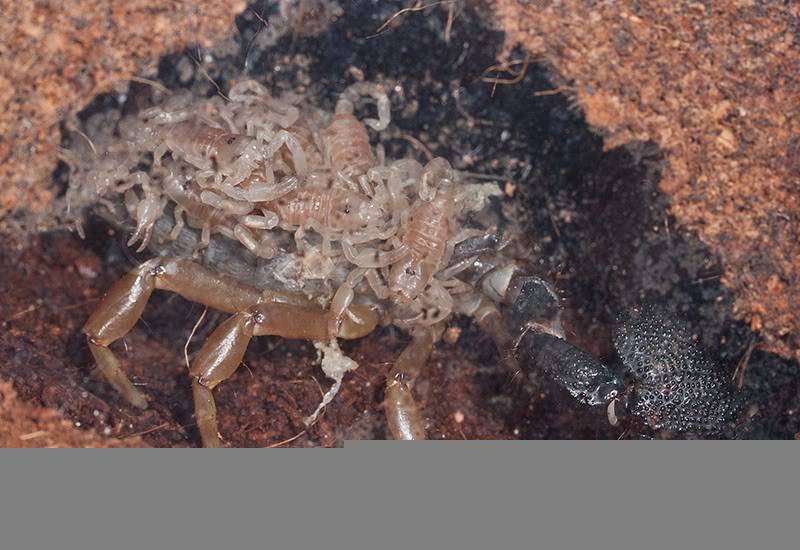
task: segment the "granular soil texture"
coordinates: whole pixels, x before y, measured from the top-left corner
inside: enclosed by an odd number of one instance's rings
[[[43,2],[31,0],[0,0],[0,41],[0,220],[11,211],[45,212],[51,205],[54,189],[47,183],[57,161],[57,149],[60,139],[59,123],[87,105],[97,94],[112,91],[130,78],[146,76],[158,67],[151,64],[161,54],[196,43],[206,46],[229,32],[234,16],[245,8],[243,0],[188,1],[180,0],[166,4],[155,0],[133,0],[122,2],[111,0],[67,0],[60,2]],[[47,217],[28,216],[23,225],[30,225],[31,220],[47,223]]]
[[[757,348],[800,360],[800,192],[800,39],[800,6],[793,2],[762,2],[747,0],[714,3],[685,1],[631,0],[604,3],[575,0],[540,2],[501,0],[494,4],[498,19],[507,33],[507,49],[521,44],[529,56],[550,66],[556,85],[583,109],[588,123],[603,136],[606,149],[637,142],[653,142],[664,152],[665,165],[658,187],[671,198],[670,213],[722,259],[721,281],[735,295],[733,313],[759,334]]]
[[[121,439],[99,434],[94,431],[81,430],[79,421],[74,422],[67,419],[59,412],[51,408],[38,406],[32,403],[20,400],[12,385],[6,382],[0,382],[0,448],[49,448],[70,447],[93,448],[115,448],[140,447],[145,445],[139,436],[135,436]]]

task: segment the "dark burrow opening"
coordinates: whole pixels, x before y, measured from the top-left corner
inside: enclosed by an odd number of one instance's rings
[[[233,42],[208,51],[192,49],[162,58],[157,79],[169,88],[186,87],[207,96],[244,75],[261,80],[275,91],[301,91],[311,102],[331,110],[338,94],[358,74],[392,88],[393,128],[383,142],[391,159],[411,154],[424,159],[423,148],[450,160],[457,169],[495,176],[509,192],[506,202],[524,230],[517,246],[531,271],[553,283],[562,294],[569,340],[604,361],[613,362],[610,329],[616,314],[645,300],[655,301],[688,321],[694,335],[731,374],[757,336],[732,316],[733,294],[721,284],[720,259],[669,215],[669,198],[658,189],[664,157],[653,143],[636,143],[604,152],[602,138],[588,128],[580,112],[553,84],[545,67],[527,61],[525,52],[512,52],[510,72],[494,69],[503,38],[486,13],[464,9],[449,24],[447,8],[418,11],[392,19],[404,3],[350,1],[323,32],[311,35],[320,21],[293,21],[291,31],[266,44],[263,21],[277,20],[276,12],[257,3],[239,18]],[[203,308],[172,296],[157,295],[151,302],[140,325],[120,348],[135,380],[153,397],[153,407],[144,414],[128,407],[109,388],[91,374],[91,360],[78,329],[92,305],[57,312],[65,331],[41,346],[33,337],[3,335],[4,349],[19,358],[0,367],[2,377],[13,379],[23,395],[60,408],[85,427],[113,426],[115,435],[143,432],[151,445],[196,445],[182,346]],[[624,430],[608,426],[604,411],[580,407],[543,375],[525,384],[508,378],[489,342],[467,318],[452,321],[463,330],[456,344],[440,344],[418,387],[435,438],[619,438]],[[263,339],[251,345],[244,368],[216,391],[222,432],[231,445],[274,445],[304,430],[300,419],[318,404],[323,375],[312,363],[315,352],[306,344]],[[386,329],[346,348],[361,364],[319,423],[292,443],[298,445],[335,445],[347,438],[385,438],[381,407],[383,374],[408,337]],[[95,296],[137,260],[120,244],[126,238],[96,220],[90,222],[85,243],[62,231],[43,235],[28,261],[69,273],[43,292],[56,294],[59,284],[71,285],[75,296],[56,299],[54,303],[76,303],[81,294],[73,285],[95,287]],[[760,409],[748,438],[792,438],[800,429],[797,417],[800,389],[797,365],[756,349],[750,357],[743,381]],[[82,252],[95,255],[89,263],[99,272],[90,282],[70,270]],[[118,105],[118,95],[99,98],[83,113]],[[20,335],[35,317],[16,321]],[[191,342],[196,349],[209,324]],[[146,85],[132,83],[129,97]]]

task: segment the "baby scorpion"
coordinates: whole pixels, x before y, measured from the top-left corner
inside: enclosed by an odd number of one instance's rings
[[[231,315],[208,339],[190,366],[198,425],[205,446],[220,445],[211,390],[235,371],[252,336],[271,334],[335,345],[335,339],[361,337],[376,327],[379,317],[411,332],[412,340],[387,375],[385,408],[391,433],[398,438],[424,438],[425,426],[412,394],[414,382],[440,336],[446,320],[454,313],[470,314],[503,351],[512,341],[500,322],[499,304],[512,295],[500,289],[508,271],[499,259],[480,283],[467,277],[479,254],[453,254],[459,242],[475,234],[485,235],[486,229],[461,228],[468,213],[481,211],[488,197],[501,194],[496,184],[480,186],[457,181],[457,174],[445,159],[437,157],[424,166],[410,158],[385,163],[380,148],[374,156],[367,128],[381,131],[389,122],[388,99],[381,87],[360,82],[343,92],[334,114],[313,116],[283,102],[273,103],[261,87],[240,85],[229,104],[214,98],[191,103],[188,97],[174,100],[118,122],[123,141],[101,124],[96,139],[108,141],[120,160],[111,181],[95,193],[107,195],[102,204],[114,209],[113,196],[125,192],[124,205],[136,224],[135,234],[145,247],[156,231],[156,257],[128,274],[110,290],[83,329],[101,373],[135,406],[144,406],[147,400],[129,383],[109,346],[133,327],[153,290],[167,290]],[[352,112],[363,94],[377,99],[379,117],[360,122]],[[241,242],[221,265],[217,255],[220,241]],[[96,167],[91,156],[87,173],[107,171],[106,164]],[[74,180],[70,197],[81,198],[79,179]],[[170,238],[181,250],[171,253]]]
[[[456,221],[459,213],[456,198],[453,169],[443,158],[435,158],[420,172],[418,177],[419,195],[408,212],[401,215],[401,234],[399,239],[394,239],[395,247],[390,250],[367,249],[359,250],[345,239],[342,244],[345,257],[357,267],[334,297],[332,307],[334,322],[345,311],[352,298],[355,287],[365,276],[379,299],[389,299],[396,307],[395,325],[407,327],[418,324],[432,325],[448,317],[452,311],[453,303],[451,295],[441,280],[435,277],[449,262],[454,245],[476,232],[472,230],[457,231]],[[390,183],[391,193],[398,195],[404,186]],[[377,270],[384,267],[386,283],[382,282]],[[447,278],[458,271],[457,267],[442,274]],[[331,333],[336,332],[332,324]]]
[[[360,178],[360,184],[364,186],[363,176],[375,165],[374,157],[365,125],[377,131],[385,129],[390,122],[389,98],[381,86],[364,82],[351,85],[345,90],[337,103],[331,124],[323,131],[323,136],[328,160],[334,173],[340,179],[353,186],[353,178]],[[371,95],[377,100],[378,112],[378,119],[366,119],[362,122],[354,116],[354,105],[362,94]]]

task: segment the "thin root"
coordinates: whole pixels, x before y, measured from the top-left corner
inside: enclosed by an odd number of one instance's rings
[[[752,337],[744,354],[738,363],[733,375],[732,380],[735,381],[737,389],[741,390],[744,384],[745,372],[752,354],[755,348],[757,339]]]
[[[156,81],[142,77],[134,76],[130,78],[131,81],[151,86],[152,87],[162,93],[166,95],[171,95],[172,91],[167,88],[160,83]]]
[[[287,439],[277,443],[267,446],[267,448],[275,448],[283,446],[288,444],[296,440],[307,433],[307,430],[302,430],[297,434]]]
[[[188,353],[188,347],[190,342],[206,315],[209,308],[206,307],[198,320],[195,324],[190,334],[185,343],[184,348],[184,356],[187,369],[190,369],[190,363]]]
[[[442,0],[423,5],[418,1],[414,6],[402,9],[397,12],[390,17],[376,30],[374,34],[368,36],[365,38],[373,38],[379,35],[397,18],[406,13],[418,12],[439,5],[454,4],[456,0]]]
[[[493,66],[484,71],[485,74],[494,70],[507,72],[515,76],[511,78],[487,77],[482,77],[481,80],[493,84],[491,94],[492,98],[498,85],[513,85],[522,81],[525,77],[530,60],[529,56],[526,56],[524,60],[521,61],[523,67],[516,73],[512,72],[510,67],[521,62],[519,61],[517,61],[506,64]]]

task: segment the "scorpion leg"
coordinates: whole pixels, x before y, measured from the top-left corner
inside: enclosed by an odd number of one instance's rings
[[[153,290],[160,288],[176,291],[188,298],[210,306],[225,310],[224,304],[219,302],[228,299],[234,304],[238,301],[248,305],[257,301],[261,294],[253,288],[249,293],[244,285],[224,288],[224,283],[207,270],[187,260],[154,259],[143,264],[125,275],[110,288],[82,329],[101,374],[133,405],[140,408],[146,408],[147,402],[143,394],[134,387],[122,369],[119,361],[108,346],[128,333],[138,321]]]
[[[173,241],[178,239],[178,237],[183,229],[185,225],[184,219],[184,215],[186,212],[185,208],[179,205],[177,205],[173,211],[174,221],[173,229],[171,231],[169,237]]]
[[[351,243],[346,240],[342,240],[342,249],[344,254],[348,261],[361,268],[381,268],[393,264],[409,254],[407,247],[401,246],[389,251],[382,251],[372,248],[368,248],[360,251],[354,247]]]
[[[353,113],[353,104],[358,102],[361,95],[370,95],[376,100],[378,113],[378,119],[368,118],[364,120],[364,124],[377,131],[381,131],[388,127],[391,121],[390,104],[388,96],[383,86],[379,84],[366,82],[358,82],[351,85],[343,92],[339,101],[336,107],[336,112],[348,111]]]
[[[297,175],[300,179],[304,179],[308,171],[306,156],[301,144],[296,137],[285,130],[280,130],[274,137],[272,141],[268,144],[264,152],[264,156],[269,159],[273,157],[281,147],[285,146],[289,151],[292,157],[292,161]]]
[[[328,312],[309,302],[303,295],[288,293],[266,293],[227,277],[218,275],[190,260],[182,259],[158,258],[147,262],[125,275],[110,288],[82,329],[101,374],[134,406],[146,409],[147,399],[130,381],[122,369],[120,362],[108,347],[115,341],[125,336],[138,321],[153,290],[158,289],[174,292],[189,300],[224,312],[233,313],[247,311],[255,304],[266,302],[270,304],[272,317],[280,320],[280,326],[270,325],[269,332],[258,333],[313,340],[324,340],[328,333]],[[345,338],[358,338],[370,332],[378,322],[376,314],[364,306],[352,305],[354,315],[343,320],[336,335]]]
[[[262,303],[253,306],[246,311],[235,314],[221,324],[205,342],[190,369],[195,407],[195,414],[204,447],[221,447],[221,440],[217,428],[216,407],[212,392],[218,384],[233,375],[241,363],[252,336],[273,335],[317,341],[327,338],[327,313],[316,306],[303,307],[281,303]],[[377,322],[377,315],[370,318],[365,307],[361,312],[366,318],[344,323],[338,336],[346,338],[357,338],[365,335],[373,329]]]
[[[111,343],[127,334],[138,320],[155,286],[154,281],[158,261],[150,261],[125,275],[111,287],[82,329],[87,337],[88,344],[99,370],[108,382],[118,390],[129,403],[140,408],[147,408],[147,401],[145,397],[130,381],[121,368],[119,361],[108,347]]]
[[[190,369],[197,421],[204,446],[221,446],[217,431],[216,408],[211,390],[218,384],[232,375],[240,364],[252,336],[271,335],[312,340],[324,340],[328,335],[328,313],[302,296],[285,293],[266,293],[214,273],[188,259],[152,259],[121,278],[109,291],[83,328],[91,351],[103,376],[134,406],[146,409],[147,399],[129,380],[109,345],[129,332],[139,318],[153,290],[159,289],[172,291],[190,300],[234,315],[220,325],[206,341]],[[377,315],[365,306],[352,306],[356,311],[355,318],[344,318],[337,336],[345,338],[359,338],[371,332],[377,324]]]
[[[441,157],[437,157],[428,162],[423,169],[422,175],[419,181],[419,187],[418,194],[421,199],[427,202],[432,201],[438,188],[443,180],[452,181],[454,177],[453,169],[448,161]]]
[[[269,259],[273,257],[278,252],[271,238],[265,234],[259,239],[243,224],[237,223],[234,227],[233,233],[238,241],[254,254],[259,257]]]
[[[237,313],[222,323],[205,342],[190,369],[197,425],[204,447],[221,447],[222,443],[217,426],[216,407],[212,392],[214,387],[231,376],[238,368],[243,358],[248,344],[254,333],[254,325],[259,314]]]
[[[155,148],[153,153],[154,167],[159,168],[161,165],[163,156],[168,152],[169,148],[166,144],[162,143]]]
[[[422,368],[427,362],[432,352],[434,344],[439,338],[443,329],[442,323],[433,326],[419,327],[414,330],[411,343],[404,349],[394,366],[387,375],[385,392],[384,407],[389,429],[394,439],[399,440],[426,440],[425,422],[413,395],[413,386]]]
[[[272,229],[278,225],[279,221],[277,214],[266,209],[262,209],[262,215],[246,215],[241,218],[241,223],[246,227],[259,230],[268,230]]]
[[[366,271],[365,276],[370,287],[378,299],[385,300],[389,298],[390,294],[387,284],[382,280],[380,275],[376,269],[370,269]]]
[[[340,285],[331,301],[328,324],[328,331],[330,338],[333,338],[337,333],[345,315],[355,296],[355,288],[362,280],[365,275],[367,270],[363,268],[356,268],[349,273],[344,282]]]
[[[151,237],[153,228],[163,211],[166,201],[156,189],[151,185],[149,176],[143,172],[133,173],[134,181],[143,189],[144,197],[140,199],[133,190],[128,190],[125,195],[126,206],[132,211],[137,222],[137,227],[127,243],[130,247],[140,239],[141,243],[136,252],[144,251]]]
[[[493,342],[500,357],[500,362],[512,375],[516,376],[520,369],[513,351],[515,340],[507,326],[506,322],[496,304],[481,293],[475,292],[460,299],[457,305],[457,312],[471,316],[479,327]]]

